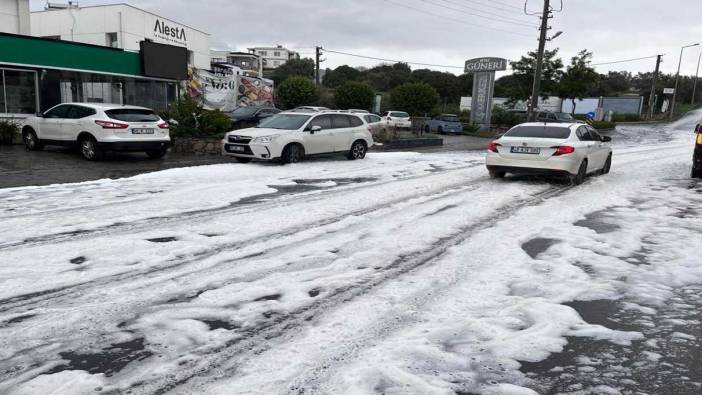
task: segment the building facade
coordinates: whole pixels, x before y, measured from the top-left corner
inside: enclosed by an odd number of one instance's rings
[[[31,33],[30,25],[29,0],[4,0],[0,2],[0,32],[15,34],[30,35]]]
[[[132,51],[139,51],[141,41],[149,41],[183,47],[188,50],[188,63],[196,68],[210,69],[209,34],[141,9],[125,4],[106,5],[81,7],[73,6],[34,12],[30,13],[31,35],[42,38],[57,39],[101,46],[105,46]]]
[[[280,45],[273,47],[258,47],[248,48],[249,52],[259,56],[263,59],[263,65],[265,69],[275,69],[290,60],[295,59],[299,59],[300,57],[299,53],[288,49]]]
[[[244,52],[220,51],[214,50],[211,53],[211,61],[213,70],[220,65],[224,65],[235,66],[244,76],[261,77],[263,66],[261,57],[253,53]]]

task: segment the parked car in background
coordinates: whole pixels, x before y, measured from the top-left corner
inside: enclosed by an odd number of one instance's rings
[[[576,120],[571,114],[562,112],[552,112],[544,111],[537,113],[537,122],[556,123],[585,123],[582,121]]]
[[[566,124],[524,123],[514,127],[498,139],[489,144],[486,159],[486,166],[492,178],[503,178],[506,173],[518,174],[551,175],[566,176],[575,185],[581,184],[589,173],[607,174],[611,170],[612,150],[609,144],[611,137],[602,136],[594,129],[588,125],[574,123]]]
[[[368,125],[372,134],[374,137],[383,132],[387,130],[387,123],[379,115],[367,113],[355,113],[358,115],[362,116],[365,121]]]
[[[326,107],[316,106],[299,106],[301,107],[297,107],[294,109],[289,111],[296,112],[318,112],[327,110],[331,110],[330,109]]]
[[[322,113],[290,111],[280,113],[263,121],[256,127],[227,133],[223,142],[223,155],[232,156],[241,163],[247,163],[254,159],[267,160],[278,160],[282,163],[293,163],[302,160],[305,156],[337,152],[344,153],[351,160],[364,158],[368,148],[374,143],[369,127],[360,115],[345,113]]]
[[[366,110],[358,109],[350,109],[347,111],[351,113],[364,114],[369,114],[370,112]]]
[[[248,106],[246,107],[240,107],[233,111],[225,114],[231,119],[232,128],[239,129],[237,128],[250,127],[256,125],[262,120],[281,112],[281,110],[272,107],[252,106]]]
[[[406,129],[411,129],[412,125],[410,116],[408,113],[400,111],[387,111],[383,116],[385,119],[388,126],[397,128]]]
[[[698,124],[695,129],[696,135],[696,139],[695,146],[693,152],[693,161],[691,175],[694,178],[702,178],[702,124]]]
[[[442,114],[432,118],[431,120],[427,121],[424,127],[424,132],[429,133],[435,132],[441,134],[449,133],[458,134],[463,134],[463,126],[458,116],[453,114]]]
[[[155,159],[163,157],[170,145],[169,125],[149,108],[111,104],[81,103],[64,103],[53,107],[39,116],[31,117],[27,119],[22,129],[23,142],[28,150],[40,150],[46,145],[78,147],[82,156],[89,161],[103,159],[105,151],[140,151]]]

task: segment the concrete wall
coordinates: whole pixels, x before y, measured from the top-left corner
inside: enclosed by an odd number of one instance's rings
[[[29,0],[2,0],[0,3],[0,32],[15,34],[31,35],[30,22]]]
[[[192,52],[192,60],[191,64],[198,68],[210,69],[210,59],[209,35],[205,33],[140,9],[123,4],[101,6],[94,6],[71,9],[40,11],[31,13],[32,35],[40,37],[60,36],[62,40],[73,41],[104,46],[108,45],[107,33],[117,33],[119,48],[136,51],[140,49],[139,43],[145,39],[149,39],[155,42],[185,47]],[[184,30],[185,34],[184,38],[167,36],[157,31],[156,27],[157,21],[171,29],[177,28]]]

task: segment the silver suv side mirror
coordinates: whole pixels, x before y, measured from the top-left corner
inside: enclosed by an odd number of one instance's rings
[[[315,126],[308,127],[307,129],[311,134],[315,134],[314,133],[322,130],[322,127],[319,125],[313,125]]]

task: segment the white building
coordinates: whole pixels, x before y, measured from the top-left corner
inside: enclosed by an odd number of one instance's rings
[[[209,34],[144,10],[125,4],[104,5],[80,7],[72,6],[66,8],[50,9],[31,13],[31,35],[46,38],[52,38],[137,51],[140,49],[140,42],[145,40],[184,47],[188,49],[188,63],[198,68],[210,69],[210,61]]]
[[[31,35],[30,24],[29,0],[2,0],[0,3],[0,32],[15,34]]]
[[[274,69],[285,63],[289,60],[300,58],[299,53],[288,49],[280,45],[273,47],[260,47],[248,48],[249,51],[261,57],[264,61],[264,68],[269,69]]]

